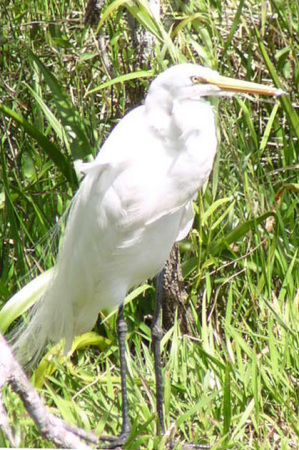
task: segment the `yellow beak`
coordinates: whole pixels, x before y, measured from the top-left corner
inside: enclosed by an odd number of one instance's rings
[[[217,76],[204,78],[202,81],[218,87],[222,90],[228,92],[230,91],[235,92],[255,94],[270,96],[274,96],[275,97],[287,94],[283,90],[273,87],[260,84],[231,78],[218,75]]]

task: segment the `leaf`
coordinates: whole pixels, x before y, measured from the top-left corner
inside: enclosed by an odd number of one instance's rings
[[[97,34],[100,30],[104,24],[111,15],[122,6],[125,6],[129,11],[132,16],[145,28],[150,32],[158,39],[162,42],[162,37],[157,22],[152,13],[149,7],[148,3],[141,0],[136,2],[137,1],[120,0],[116,0],[110,4],[102,15],[101,19],[97,28]]]
[[[79,336],[76,336],[73,342],[70,354],[71,354],[78,350],[91,346],[95,346],[99,348],[102,352],[104,350],[111,345],[111,340],[106,338],[102,336],[97,333],[91,331]]]
[[[240,98],[236,97],[236,100],[239,104],[243,112],[244,119],[248,128],[250,131],[250,135],[254,142],[256,149],[258,149],[258,139],[257,134],[255,130],[255,127],[253,123],[252,116],[245,102]]]
[[[126,305],[133,300],[146,291],[147,289],[152,288],[152,286],[145,283],[141,286],[138,287],[131,292],[127,295],[124,301],[124,305]],[[103,323],[110,319],[117,311],[117,308],[116,308],[110,312],[105,318],[103,321]]]
[[[227,203],[232,201],[233,199],[232,195],[231,197],[227,197],[219,199],[212,203],[210,207],[203,213],[201,220],[203,224],[206,224],[209,217],[214,214],[214,213],[218,208]]]
[[[224,47],[222,54],[222,61],[225,61],[226,54],[234,36],[236,30],[239,24],[241,15],[245,0],[240,0],[234,19],[230,27],[230,31],[226,41]]]
[[[64,342],[63,340],[51,348],[43,358],[38,366],[34,372],[33,377],[34,386],[40,388],[44,385],[45,380],[48,376],[52,375],[57,368],[57,364],[59,361],[62,365],[64,360],[63,351]],[[77,350],[87,347],[92,346],[96,346],[102,351],[111,345],[111,341],[108,339],[94,332],[88,332],[75,338],[72,345],[71,351],[67,354],[70,356]]]
[[[127,0],[117,0],[113,2],[112,2],[103,13],[101,16],[101,19],[98,25],[96,32],[97,35],[107,20],[113,13],[115,11],[121,6],[127,3],[129,1]]]
[[[294,130],[297,139],[299,139],[299,118],[291,102],[289,97],[285,95],[278,97],[286,114]],[[279,78],[274,66],[271,61],[267,53],[267,51],[259,32],[255,27],[255,31],[262,56],[265,62],[273,80],[276,87],[282,89],[281,82],[280,84]]]
[[[108,19],[119,7],[124,6],[128,9],[129,13],[150,33],[163,45],[163,48],[160,55],[160,59],[163,66],[163,58],[168,50],[171,57],[172,61],[178,63],[181,59],[182,55],[178,51],[177,47],[172,42],[170,35],[163,27],[160,21],[156,20],[149,6],[147,1],[143,0],[134,1],[122,0],[116,0],[109,5],[103,14],[97,29],[97,34]]]
[[[33,280],[27,284],[12,297],[10,299],[4,306],[0,312],[0,332],[4,334],[13,321],[29,309],[40,297],[48,285],[52,277],[53,269],[49,269],[49,270],[40,275]]]
[[[130,13],[141,25],[158,39],[162,42],[163,38],[161,31],[162,27],[161,28],[160,24],[153,15],[148,3],[143,0],[136,1],[129,1],[125,4]]]
[[[266,126],[260,145],[260,156],[261,156],[266,147],[270,136],[271,128],[272,128],[275,117],[278,110],[279,105],[276,103],[274,106],[269,119]]]
[[[63,128],[61,124],[57,118],[55,116],[50,109],[44,102],[40,95],[33,90],[30,86],[26,84],[26,85],[28,89],[39,105],[49,123],[61,141],[62,139],[63,141]]]
[[[226,248],[231,244],[239,240],[243,236],[248,233],[248,231],[255,228],[260,224],[264,222],[268,217],[273,216],[274,218],[278,218],[274,212],[268,212],[256,218],[254,218],[243,223],[230,232],[229,234],[215,242],[215,244],[210,247],[210,252],[212,255],[219,254]]]
[[[170,35],[172,39],[178,34],[182,32],[184,28],[190,24],[192,22],[196,20],[200,20],[203,24],[207,24],[208,22],[207,18],[201,13],[196,13],[189,16],[188,16],[177,25],[171,33],[171,35]]]
[[[239,415],[236,427],[234,429],[230,439],[231,441],[236,440],[239,438],[238,432],[239,434],[240,432],[240,436],[243,436],[243,428],[245,423],[250,423],[252,422],[248,419],[254,410],[254,405],[255,407],[254,401],[255,400],[251,399],[248,404],[245,410]]]
[[[123,83],[127,81],[154,76],[154,71],[152,70],[147,70],[149,71],[144,71],[134,72],[127,74],[119,76],[110,80],[91,90],[86,92],[85,96],[95,93],[119,83]]]
[[[177,427],[179,428],[183,423],[187,422],[188,419],[194,415],[198,415],[198,411],[202,409],[205,410],[205,409],[210,402],[216,401],[218,395],[220,394],[217,392],[215,392],[210,395],[203,398],[193,406],[190,409],[189,407],[186,413],[180,415],[176,422]]]
[[[48,156],[49,156],[73,187],[77,187],[77,179],[76,174],[71,164],[64,155],[60,152],[56,146],[52,143],[36,128],[32,125],[25,119],[14,111],[0,103],[0,111],[6,116],[11,118],[33,138],[35,139]]]
[[[69,142],[72,155],[74,159],[81,159],[88,155],[92,154],[93,152],[92,148],[86,135],[82,120],[79,113],[70,100],[66,92],[62,89],[60,84],[54,76],[39,59],[34,53],[28,50],[30,56],[44,77],[46,82],[52,93],[55,104]]]
[[[223,392],[223,435],[228,435],[231,423],[231,413],[232,415],[231,408],[231,382],[230,375],[231,369],[230,364],[227,364],[225,368],[225,376]]]
[[[276,198],[277,205],[280,206],[282,200],[283,194],[286,190],[291,190],[298,191],[299,193],[299,183],[289,183],[291,184],[287,184],[283,186],[282,186],[276,194],[275,198]]]

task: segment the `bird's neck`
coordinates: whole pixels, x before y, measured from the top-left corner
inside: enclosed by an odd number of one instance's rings
[[[191,100],[191,99],[170,100],[168,96],[159,95],[159,97],[151,95],[147,97],[145,104],[145,112],[149,125],[164,139],[176,142],[180,145],[187,138],[194,133],[202,132],[211,127],[211,123],[214,124],[214,113],[213,108],[209,102],[202,99]]]
[[[164,94],[160,92],[159,94],[153,93],[149,93],[146,99],[145,104],[145,112],[147,121],[151,127],[157,132],[162,135],[169,134],[168,132],[171,119],[172,109],[173,103],[169,100],[169,96]]]

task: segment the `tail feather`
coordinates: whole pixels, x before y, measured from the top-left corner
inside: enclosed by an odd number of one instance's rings
[[[126,266],[116,252],[121,236],[118,225],[108,225],[109,214],[114,217],[116,213],[122,216],[122,209],[115,199],[113,189],[105,203],[101,201],[105,186],[99,184],[97,172],[92,172],[86,176],[72,202],[62,244],[52,278],[45,292],[29,314],[28,320],[18,329],[13,338],[15,352],[21,363],[28,366],[36,363],[49,342],[56,342],[64,338],[66,343],[65,352],[69,350],[74,337],[92,329],[100,310],[114,307],[122,302],[128,289],[130,280],[126,272]],[[120,276],[115,280],[116,263],[122,264],[123,280]]]
[[[14,353],[21,364],[26,367],[34,366],[41,357],[50,342],[57,342],[64,338],[66,339],[65,352],[70,349],[74,334],[74,321],[72,315],[71,302],[63,302],[59,295],[57,295],[57,286],[56,275],[54,271],[54,275],[48,287],[42,296],[32,308],[24,322],[11,333],[8,338],[12,345]]]
[[[76,265],[72,264],[73,258],[72,252],[75,247],[76,234],[71,231],[73,227],[76,227],[76,206],[78,199],[78,194],[73,198],[71,206],[68,212],[68,218],[62,246],[50,281],[45,291],[32,308],[24,322],[11,333],[8,338],[11,343],[15,354],[20,363],[26,367],[34,366],[41,357],[50,342],[55,343],[65,338],[65,353],[69,352],[75,333],[74,310],[74,305],[76,294],[74,284],[77,274],[72,272],[76,269]],[[86,289],[86,286],[82,284],[82,290]],[[80,268],[76,270],[79,272]]]

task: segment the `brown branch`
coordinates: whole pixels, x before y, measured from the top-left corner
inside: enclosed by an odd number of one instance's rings
[[[88,433],[81,429],[76,429],[65,423],[63,421],[47,411],[41,399],[29,381],[24,371],[16,360],[7,341],[0,334],[0,426],[9,442],[12,447],[16,447],[13,430],[9,424],[7,412],[2,397],[2,390],[5,384],[9,384],[15,393],[19,395],[27,411],[44,437],[60,447],[67,448],[91,449],[82,440],[98,445],[98,440],[94,434]]]
[[[99,447],[99,441],[93,433],[88,433],[82,429],[73,428],[62,420],[47,411],[41,399],[29,381],[24,371],[16,360],[9,345],[3,336],[0,333],[0,427],[3,431],[5,436],[9,442],[11,447],[16,447],[16,444],[13,430],[9,423],[8,414],[3,401],[2,394],[2,390],[5,385],[9,384],[14,392],[20,397],[28,413],[34,421],[43,437],[52,442],[57,446],[61,448],[85,449],[86,450],[92,448],[82,441],[88,442]],[[193,444],[183,443],[182,450],[197,450],[210,448],[208,445],[200,444]],[[167,448],[173,448],[172,436],[168,436],[167,441],[169,440]],[[123,450],[120,446],[113,450]]]

